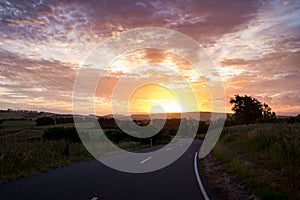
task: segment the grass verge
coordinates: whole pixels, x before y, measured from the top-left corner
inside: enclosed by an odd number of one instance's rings
[[[299,189],[300,167],[300,124],[254,124],[256,125],[228,127],[224,129],[221,137],[214,149],[212,153],[217,159],[225,171],[236,176],[239,181],[247,187],[250,192],[263,199],[300,199]]]
[[[50,170],[56,168],[66,166],[78,162],[93,159],[93,158],[83,145],[81,142],[70,142],[68,143],[64,140],[48,141],[42,140],[42,135],[47,128],[53,128],[53,126],[41,127],[37,127],[33,122],[27,121],[7,121],[0,126],[0,151],[0,183],[3,183],[14,180],[21,177],[32,175]],[[118,144],[119,147],[126,150],[132,151],[137,149],[149,147],[149,144],[143,144],[132,141],[120,141]],[[67,126],[65,123],[59,126]]]

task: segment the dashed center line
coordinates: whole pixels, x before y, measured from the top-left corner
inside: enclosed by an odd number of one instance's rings
[[[170,147],[166,149],[168,151],[172,149],[172,147]]]
[[[139,163],[142,164],[151,159],[153,158],[151,156],[149,157],[144,160]]]

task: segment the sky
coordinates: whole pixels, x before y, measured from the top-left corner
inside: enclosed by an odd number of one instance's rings
[[[89,89],[92,77],[102,72],[102,77],[99,81],[94,96],[82,96],[82,102],[94,102],[96,114],[108,114],[112,112],[113,107],[124,106],[124,101],[130,113],[142,113],[161,108],[154,106],[159,105],[167,112],[208,111],[231,112],[230,98],[237,94],[250,95],[267,104],[279,115],[295,115],[300,113],[300,6],[300,1],[292,0],[258,0],[246,1],[224,0],[151,0],[145,1],[123,0],[92,0],[80,1],[58,0],[30,0],[26,1],[16,0],[0,0],[0,109],[22,109],[68,113],[72,113],[72,102],[75,79],[82,67],[88,76],[80,84]],[[117,37],[134,28],[156,27],[174,30],[186,35],[199,44],[210,59],[216,76],[220,77],[224,86],[226,106],[224,111],[220,108],[213,109],[211,93],[207,84],[214,79],[205,73],[198,74],[189,61],[173,52],[160,49],[138,49],[121,55],[105,69],[97,66],[102,64],[100,58],[90,65],[91,55],[96,55],[100,44],[111,37]],[[192,105],[190,100],[194,94],[198,106]],[[80,113],[90,112],[83,105]],[[118,84],[125,77],[126,82]]]

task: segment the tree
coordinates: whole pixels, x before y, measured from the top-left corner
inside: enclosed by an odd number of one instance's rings
[[[36,119],[37,125],[38,126],[51,125],[55,124],[55,120],[51,117],[43,117]]]
[[[58,140],[63,139],[68,142],[81,142],[80,138],[75,127],[52,127],[54,128],[49,128],[45,130],[43,135],[42,136],[43,139],[47,141],[54,140]]]
[[[230,104],[233,104],[232,110],[234,111],[234,117],[238,122],[243,124],[243,123],[247,124],[254,123],[257,119],[261,119],[263,116],[263,112],[262,103],[257,100],[257,99],[250,96],[244,95],[246,96],[235,95],[233,99],[232,97],[230,100]]]
[[[262,107],[262,114],[263,114],[262,118],[263,122],[271,122],[275,120],[276,119],[276,115],[274,111],[273,113],[271,107],[268,106],[268,104],[264,103]]]

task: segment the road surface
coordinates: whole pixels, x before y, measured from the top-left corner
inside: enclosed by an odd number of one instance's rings
[[[198,152],[202,141],[196,140],[186,152],[180,158],[170,165],[160,170],[152,172],[140,174],[134,174],[117,171],[106,166],[96,160],[88,161],[62,168],[57,169],[37,175],[28,177],[12,182],[6,184],[0,185],[0,199],[7,200],[20,200],[25,199],[36,200],[34,199],[43,200],[108,200],[196,200],[204,199],[203,195],[201,191],[195,174],[194,161],[195,153]],[[138,165],[145,165],[149,164],[155,160],[157,156],[155,154],[135,163]],[[171,145],[171,147],[167,148],[165,152],[170,153],[185,144],[178,142]],[[139,151],[152,151],[158,148],[157,146]]]

